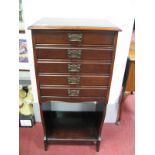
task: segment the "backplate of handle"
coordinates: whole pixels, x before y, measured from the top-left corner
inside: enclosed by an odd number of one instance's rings
[[[68,33],[68,40],[72,42],[81,42],[83,37],[83,34],[80,34]]]
[[[68,64],[68,72],[80,72],[80,64]]]
[[[80,59],[81,58],[81,54],[82,50],[78,49],[68,49],[67,53],[68,52],[67,54],[69,59],[70,58],[76,58]]]
[[[68,92],[68,96],[79,96],[80,92],[80,90],[78,89],[69,89]]]
[[[68,84],[79,84],[80,82],[80,77],[68,77]]]

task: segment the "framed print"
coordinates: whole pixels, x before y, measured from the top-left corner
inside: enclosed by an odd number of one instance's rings
[[[19,39],[19,62],[22,63],[28,63],[28,52],[26,39]]]

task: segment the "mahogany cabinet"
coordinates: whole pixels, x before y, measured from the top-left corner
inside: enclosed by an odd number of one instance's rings
[[[32,37],[35,71],[40,109],[40,110],[44,132],[44,146],[46,151],[48,145],[56,142],[71,143],[96,143],[96,150],[99,151],[99,149],[101,138],[101,132],[106,112],[106,106],[108,102],[109,93],[111,82],[118,32],[121,30],[107,21],[101,20],[90,20],[68,19],[57,19],[43,18],[28,28],[32,31]],[[59,104],[59,102],[63,102],[69,107],[76,105],[86,106],[90,104],[94,105],[94,110],[75,111],[69,110],[63,111],[52,108],[53,104]]]

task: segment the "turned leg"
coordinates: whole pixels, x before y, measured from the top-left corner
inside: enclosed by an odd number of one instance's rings
[[[100,148],[100,141],[97,141],[96,144],[96,151],[99,152]]]

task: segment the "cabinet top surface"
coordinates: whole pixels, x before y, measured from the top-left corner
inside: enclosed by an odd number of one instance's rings
[[[43,18],[41,19],[28,28],[28,29],[37,30],[46,30],[44,29],[51,30],[57,29],[62,30],[98,30],[115,31],[120,31],[122,30],[108,21],[107,20],[91,19],[73,19],[55,18]]]

